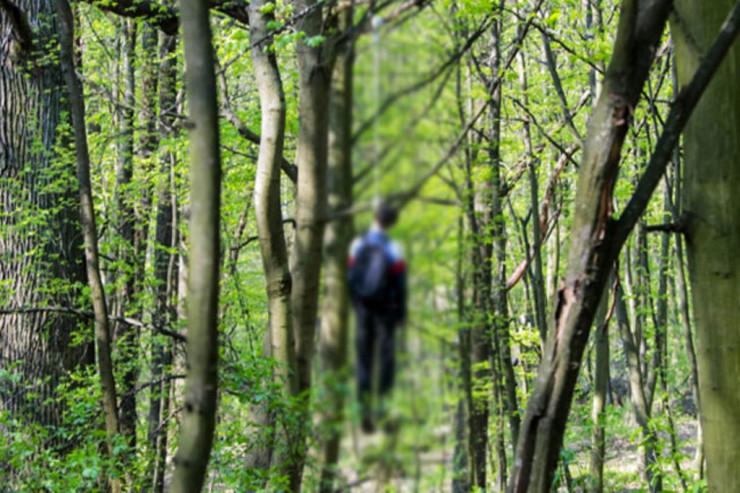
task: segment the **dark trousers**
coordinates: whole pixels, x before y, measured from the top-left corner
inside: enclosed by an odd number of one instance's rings
[[[376,347],[378,348],[379,376],[378,389],[380,396],[387,394],[393,386],[395,374],[395,351],[394,334],[397,323],[396,317],[382,311],[370,309],[358,303],[355,307],[356,311],[356,354],[357,358],[356,369],[360,402],[366,405],[369,403],[372,390],[372,383],[374,372]]]

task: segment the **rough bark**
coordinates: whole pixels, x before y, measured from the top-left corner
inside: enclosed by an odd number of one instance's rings
[[[64,83],[58,62],[50,57],[43,58],[42,47],[56,42],[58,22],[53,2],[24,0],[0,3],[0,158],[0,203],[4,212],[0,217],[0,278],[3,307],[8,309],[37,306],[72,306],[85,279],[78,197],[71,168],[66,163],[61,166],[53,147],[61,143],[58,129],[63,108],[61,99]],[[86,342],[74,348],[71,344],[73,334],[83,320],[71,314],[47,312],[0,314],[0,371],[9,371],[18,376],[22,384],[14,383],[15,379],[3,379],[0,383],[0,409],[10,411],[16,417],[50,425],[60,425],[64,405],[52,398],[56,387],[67,373],[81,365],[94,363],[92,333],[84,327]],[[48,287],[62,285],[52,292]]]
[[[740,333],[737,329],[740,292],[740,261],[736,248],[740,241],[740,196],[736,193],[740,182],[740,86],[737,81],[740,76],[740,46],[735,42],[704,94],[684,131],[685,167],[682,210],[686,229],[686,241],[697,338],[697,358],[702,421],[704,432],[708,487],[711,492],[734,491],[740,489],[740,444],[734,438],[740,431],[740,392]],[[676,13],[672,20],[672,31],[675,41],[679,84],[683,91],[704,59],[711,58],[710,46],[728,12],[732,12],[736,31],[740,7],[734,0],[720,0],[713,2],[679,0],[675,2]]]
[[[178,449],[174,459],[175,467],[171,488],[172,492],[199,492],[204,483],[215,427],[218,381],[218,325],[219,243],[221,170],[219,136],[219,123],[213,50],[207,5],[197,0],[180,1],[185,49],[186,77],[189,107],[191,208],[187,305],[188,324],[187,373]]]
[[[76,74],[74,63],[74,28],[72,11],[67,0],[56,0],[55,4],[59,17],[60,39],[60,60],[67,87],[71,114],[73,122],[77,175],[79,185],[80,205],[80,216],[83,232],[88,283],[94,314],[99,376],[100,380],[105,424],[107,451],[111,458],[115,457],[114,439],[119,432],[118,404],[111,352],[111,329],[109,322],[107,305],[99,267],[98,242],[90,172],[90,166],[85,121],[85,110],[82,85]],[[111,476],[108,482],[113,493],[122,491],[122,482],[119,477]]]

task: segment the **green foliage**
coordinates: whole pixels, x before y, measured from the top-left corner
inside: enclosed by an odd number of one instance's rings
[[[360,417],[350,367],[339,374],[317,371],[310,418],[300,412],[300,404],[286,397],[284,382],[273,381],[278,363],[262,354],[268,313],[253,207],[257,146],[245,140],[228,120],[221,121],[223,176],[221,217],[223,256],[220,302],[219,419],[208,487],[215,491],[244,490],[267,483],[271,492],[289,489],[277,467],[259,471],[244,468],[244,455],[278,437],[290,437],[302,426],[312,426],[304,488],[310,492],[318,485],[321,463],[314,451],[332,433],[343,433],[339,475],[344,485],[354,480],[350,472],[408,478],[417,491],[444,490],[453,474],[449,461],[456,437],[451,429],[461,392],[463,339],[481,320],[505,328],[513,354],[519,412],[523,413],[543,352],[532,299],[534,276],[532,265],[508,292],[508,314],[480,315],[472,302],[473,242],[492,245],[491,227],[474,238],[469,221],[489,210],[469,211],[471,194],[492,182],[498,164],[505,192],[504,209],[496,218],[505,228],[506,250],[503,265],[492,265],[509,276],[530,256],[535,225],[550,189],[547,236],[541,244],[547,320],[551,320],[559,283],[567,265],[571,212],[579,169],[570,161],[556,183],[552,178],[565,149],[582,144],[595,95],[589,77],[598,80],[611,54],[618,2],[607,1],[589,28],[582,1],[547,2],[510,67],[495,75],[487,62],[490,56],[490,28],[459,61],[445,65],[490,12],[499,16],[502,53],[510,54],[531,2],[507,2],[502,13],[491,0],[440,3],[381,29],[379,47],[365,34],[357,37],[353,110],[354,132],[372,120],[383,100],[414,86],[378,117],[377,126],[355,134],[353,156],[355,176],[369,170],[354,186],[355,205],[368,205],[375,194],[409,191],[449,149],[476,108],[490,100],[490,82],[500,76],[502,97],[501,136],[491,137],[491,119],[484,115],[458,149],[404,209],[392,236],[403,245],[410,272],[410,317],[403,333],[398,387],[390,405],[401,431],[374,439],[355,438]],[[62,421],[54,427],[38,425],[6,412],[0,413],[0,464],[9,464],[18,476],[4,478],[14,491],[98,491],[107,476],[130,472],[132,490],[146,488],[157,458],[146,436],[151,425],[168,438],[169,455],[176,445],[177,417],[183,391],[177,377],[165,396],[154,383],[158,363],[152,353],[158,347],[172,348],[173,360],[162,368],[164,378],[185,372],[183,347],[155,330],[158,288],[169,286],[167,309],[174,319],[159,328],[184,333],[177,276],[185,274],[188,202],[187,146],[180,46],[175,50],[177,103],[172,108],[144,107],[142,74],[149,64],[163,61],[146,59],[137,36],[134,155],[123,155],[120,121],[123,102],[120,19],[84,3],[77,6],[95,201],[104,276],[112,313],[135,319],[139,338],[137,355],[114,350],[119,387],[125,370],[137,370],[137,451],[117,442],[114,458],[103,454],[99,385],[91,367],[68,374],[54,394],[64,410]],[[29,143],[34,153],[47,155],[50,165],[41,170],[29,167],[16,178],[0,177],[0,188],[18,191],[13,204],[0,210],[3,238],[15,235],[29,239],[27,274],[45,277],[35,293],[89,312],[89,290],[68,279],[45,275],[66,258],[47,247],[58,239],[50,224],[74,225],[77,217],[63,217],[76,197],[71,129],[62,111],[58,143],[50,150],[40,137]],[[617,217],[630,197],[654,145],[672,95],[665,56],[650,78],[651,104],[636,107],[612,203]],[[233,112],[251,131],[260,132],[261,112],[251,64],[249,30],[219,15],[214,17],[214,43]],[[287,105],[285,159],[294,161],[299,121],[298,76],[295,55],[298,44],[333,50],[332,32],[310,37],[296,28],[293,3],[277,1],[261,8],[276,18],[270,22]],[[675,298],[675,285],[666,293],[658,293],[659,237],[647,236],[647,269],[636,265],[638,246],[631,239],[621,263],[630,317],[643,319],[644,365],[648,366],[655,352],[655,301]],[[577,487],[587,484],[592,376],[583,370],[569,420],[557,483],[563,483],[567,467]],[[672,308],[668,313],[666,364],[669,395],[687,395],[689,370],[679,312]],[[610,453],[637,455],[641,442],[625,394],[622,405],[609,404],[603,417]],[[156,245],[158,193],[166,184],[174,185],[175,246]],[[678,411],[680,449],[675,455],[662,446],[658,467],[664,474],[665,488],[679,488],[672,461],[687,465],[689,416]],[[474,364],[473,400],[493,404],[497,385],[505,381],[494,359]],[[137,259],[130,261],[131,246],[122,238],[117,198],[134,207],[144,237]],[[635,470],[616,460],[606,464],[606,491],[640,488]],[[548,34],[572,127],[568,123],[543,54],[542,32]],[[626,386],[624,357],[611,322],[611,379]],[[2,386],[29,386],[28,399],[41,396],[15,365],[0,370]],[[647,224],[668,222],[664,209],[667,198],[656,195],[643,220]],[[147,156],[140,139],[150,115],[155,115],[156,150]],[[159,422],[148,423],[152,398],[172,397]],[[283,177],[283,218],[293,217],[293,186]],[[253,420],[258,405],[275,414],[275,425],[257,429]],[[133,178],[128,184],[117,183],[119,159],[132,158]],[[502,432],[510,455],[511,429],[491,418],[488,435]],[[167,257],[169,280],[155,277],[154,254]],[[91,340],[88,326],[72,334],[69,345],[80,348]],[[651,423],[663,444],[673,431],[661,417]],[[15,295],[14,278],[0,278],[0,300]],[[313,418],[334,414],[337,394],[346,401],[344,415],[328,421]],[[47,206],[41,209],[26,184],[43,183],[41,195]],[[123,300],[116,294],[132,278],[136,283],[135,295]],[[533,204],[527,166],[533,162],[538,202]],[[382,484],[386,491],[404,490],[409,484],[400,479]],[[370,225],[369,213],[354,216],[357,232]],[[174,129],[165,128],[164,109],[174,114]],[[290,441],[277,439],[276,456],[284,453]],[[500,163],[491,162],[492,145],[500,146]],[[54,61],[56,50],[51,45],[43,64]],[[693,481],[692,491],[706,491],[705,482]],[[443,74],[428,84],[416,85],[439,71]],[[376,48],[381,59],[377,74],[374,67]],[[680,268],[670,256],[671,274]],[[367,13],[357,5],[357,20]]]

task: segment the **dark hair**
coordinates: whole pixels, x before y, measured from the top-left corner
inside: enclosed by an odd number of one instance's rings
[[[381,202],[375,209],[374,217],[377,222],[379,226],[385,229],[389,228],[395,224],[398,218],[398,210],[394,207],[387,203]]]

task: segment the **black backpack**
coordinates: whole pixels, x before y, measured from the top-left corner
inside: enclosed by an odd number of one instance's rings
[[[376,306],[384,304],[388,298],[388,288],[390,260],[384,243],[370,242],[365,239],[355,254],[355,260],[349,272],[349,284],[354,297],[369,306]]]

